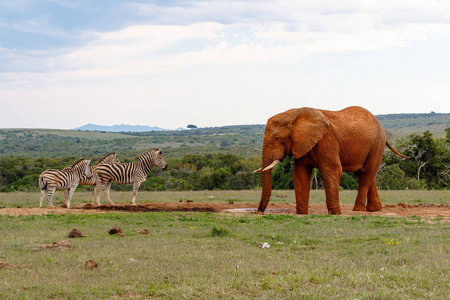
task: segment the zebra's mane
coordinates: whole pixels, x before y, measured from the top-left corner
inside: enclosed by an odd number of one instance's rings
[[[154,148],[152,149],[151,149],[145,152],[138,156],[138,160],[141,162],[144,162],[146,157],[151,157],[155,152],[160,151],[162,150],[158,148]]]
[[[155,149],[151,149],[138,156],[137,160],[142,161],[144,160],[144,158],[152,156],[155,152],[160,151],[160,149],[158,148],[153,148]]]
[[[113,153],[115,152],[111,153],[110,153],[106,155],[101,159],[100,159],[96,165],[100,164],[106,161],[109,157],[113,156],[117,156],[117,153]]]
[[[74,168],[76,166],[81,163],[81,162],[87,160],[85,158],[81,158],[80,160],[73,164],[70,168]]]

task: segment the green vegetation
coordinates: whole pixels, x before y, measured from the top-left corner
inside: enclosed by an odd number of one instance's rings
[[[226,190],[215,190],[213,191],[140,191],[137,197],[136,203],[175,202],[190,200],[196,202],[208,202],[226,203],[230,201],[236,202],[259,203],[261,192],[260,190],[244,190],[240,191]],[[425,203],[437,205],[444,204],[450,204],[450,191],[446,190],[436,190],[432,191],[420,190],[380,190],[379,194],[383,205],[403,203],[415,205],[421,203]],[[39,193],[21,192],[13,192],[9,193],[0,193],[0,208],[15,208],[19,205],[22,207],[37,207],[39,202]],[[295,195],[293,190],[273,190],[270,203],[295,203]],[[132,195],[131,191],[111,191],[111,197],[114,203],[130,203]],[[357,194],[357,190],[344,190],[340,192],[340,204],[348,204],[353,205]],[[90,202],[91,193],[86,191],[80,191],[75,193],[72,200],[73,205]],[[325,204],[325,192],[322,190],[311,190],[310,197],[310,204]],[[53,199],[54,205],[59,206],[64,203],[64,193],[61,191],[57,191]],[[102,194],[101,200],[102,204],[108,203]],[[44,207],[48,203],[44,199]]]
[[[378,115],[377,117],[382,125],[384,129],[395,128],[401,128],[419,126],[428,125],[426,126],[445,124],[450,124],[450,114],[448,113],[444,114],[431,112],[433,113],[421,114],[396,114]]]
[[[179,299],[184,298],[217,299],[302,299],[306,298],[323,299],[447,299],[450,289],[448,224],[437,219],[425,220],[415,217],[402,218],[358,216],[349,217],[335,216],[251,215],[233,215],[202,213],[158,213],[72,215],[54,215],[13,217],[1,215],[2,241],[0,245],[0,262],[11,267],[0,268],[0,299],[127,299],[142,298]],[[87,237],[70,240],[74,246],[64,251],[53,249],[42,249],[37,245],[69,240],[68,233],[74,228],[78,229]],[[124,237],[108,234],[108,229],[120,225]],[[87,270],[84,263],[91,259],[98,263],[98,269]],[[149,235],[137,234],[143,228],[149,228]],[[270,248],[259,248],[259,242],[269,243]]]
[[[245,125],[215,128],[194,128],[182,131],[127,132],[120,133],[79,131],[75,130],[7,129],[0,130],[0,192],[23,191],[38,191],[38,175],[46,169],[52,168],[61,169],[82,157],[90,158],[94,162],[111,152],[117,152],[122,162],[134,161],[136,156],[149,149],[157,147],[163,149],[164,156],[169,165],[169,170],[165,172],[154,169],[147,180],[141,186],[140,191],[225,190],[239,190],[259,188],[261,177],[251,172],[259,168],[264,130],[264,125]],[[450,114],[432,114],[386,115],[378,116],[381,122],[390,132],[390,142],[399,150],[411,158],[405,160],[387,150],[377,179],[380,189],[448,189],[450,182]],[[286,158],[273,172],[274,189],[292,189],[292,159]],[[342,189],[357,189],[357,177],[352,174],[344,174],[341,183]],[[403,136],[400,130],[415,128],[415,125],[434,130],[440,126],[437,132],[426,131],[420,134],[416,133]],[[316,169],[313,174],[312,188],[323,188],[320,173]],[[131,185],[115,185],[111,188],[115,190],[132,190]],[[89,190],[91,187],[80,187],[79,190]],[[394,142],[393,137],[399,137]]]

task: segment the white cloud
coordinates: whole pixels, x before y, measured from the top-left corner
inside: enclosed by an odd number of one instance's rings
[[[127,9],[144,16],[152,16],[153,23],[180,23],[176,25],[133,25],[117,31],[106,32],[84,31],[85,36],[97,37],[83,46],[55,51],[11,51],[3,48],[0,55],[7,59],[4,72],[0,72],[0,81],[7,84],[31,81],[49,81],[76,80],[177,71],[190,66],[212,64],[297,62],[310,55],[328,53],[355,51],[368,51],[396,47],[406,47],[417,41],[425,41],[428,35],[438,33],[450,34],[450,15],[445,13],[450,5],[439,1],[345,1],[286,1],[199,1],[180,2],[179,6],[159,6],[148,4],[129,4]]]

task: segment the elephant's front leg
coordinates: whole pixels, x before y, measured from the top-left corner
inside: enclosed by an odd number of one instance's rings
[[[339,200],[339,184],[343,173],[342,168],[339,164],[339,166],[335,166],[331,168],[324,168],[320,169],[320,170],[324,184],[325,191],[326,195],[326,203],[329,214],[336,214],[340,215],[341,213],[340,205]]]
[[[301,165],[299,161],[295,160],[294,164],[293,175],[293,182],[295,191],[296,201],[296,214],[308,214],[309,203],[310,185],[310,180],[311,176],[312,168]]]

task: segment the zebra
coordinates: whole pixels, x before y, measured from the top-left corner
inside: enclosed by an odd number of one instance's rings
[[[91,204],[93,204],[95,192],[95,186],[98,180],[97,178],[96,169],[98,165],[111,162],[116,162],[120,163],[119,159],[117,157],[117,153],[112,152],[108,154],[97,162],[94,166],[90,166],[90,170],[92,175],[89,179],[86,175],[82,175],[80,179],[79,185],[85,186],[88,185],[92,185],[93,187],[91,199]],[[67,196],[69,189],[67,187],[65,195],[65,200],[67,206]],[[71,168],[71,166],[66,166],[63,170]]]
[[[76,188],[79,184],[80,178],[85,174],[89,179],[92,175],[89,166],[91,160],[89,160],[82,158],[74,164],[68,169],[62,170],[48,169],[41,173],[39,177],[39,186],[41,191],[40,200],[40,207],[42,207],[43,199],[45,195],[45,191],[48,190],[48,202],[50,207],[53,207],[52,198],[56,190],[64,190],[69,189],[65,192],[67,200],[67,208],[70,208],[70,202],[74,192]]]
[[[167,170],[168,166],[163,157],[161,149],[151,149],[139,156],[137,162],[125,163],[108,163],[97,166],[96,172],[99,179],[95,188],[97,205],[100,205],[100,191],[104,189],[104,192],[110,205],[114,205],[109,195],[109,193],[112,181],[121,184],[128,184],[133,183],[133,190],[132,205],[136,205],[135,202],[136,197],[140,184],[146,180],[147,176],[154,165],[155,165],[165,171]]]

